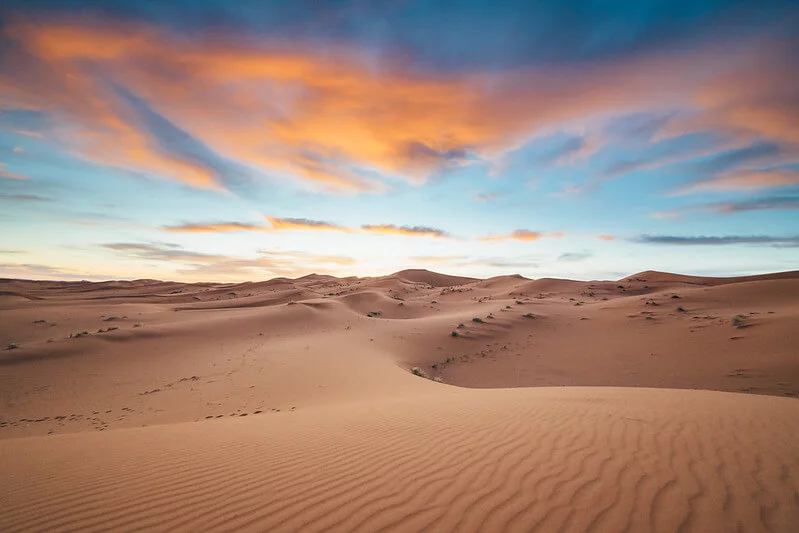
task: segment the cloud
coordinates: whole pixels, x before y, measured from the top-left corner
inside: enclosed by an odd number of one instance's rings
[[[23,175],[9,172],[2,168],[6,166],[4,163],[0,163],[0,177],[4,177],[9,179],[16,180],[24,181],[29,179],[28,177]]]
[[[132,257],[150,260],[183,262],[192,263],[211,263],[225,260],[229,258],[226,256],[190,251],[184,249],[179,245],[167,243],[126,243],[109,243],[100,245],[104,248],[125,254]]]
[[[302,218],[282,218],[266,216],[266,218],[270,224],[272,231],[300,230],[323,231],[335,231],[347,232],[352,231],[345,227],[327,222]]]
[[[615,240],[615,236],[606,234],[600,234],[596,236],[596,238],[605,241],[611,241]]]
[[[219,222],[215,223],[187,223],[176,225],[164,226],[161,228],[163,231],[176,233],[216,233],[246,231],[269,231],[268,227],[237,222]]]
[[[788,168],[772,168],[770,169],[733,171],[692,183],[675,191],[673,195],[687,195],[701,192],[724,191],[741,191],[784,187],[799,186],[799,170]]]
[[[20,153],[24,152],[23,148],[19,147],[14,147],[13,150],[14,153]]]
[[[590,252],[569,252],[560,255],[557,259],[557,261],[562,262],[575,262],[582,261],[594,255]]]
[[[681,218],[685,213],[692,212],[702,211],[715,214],[731,214],[754,211],[779,210],[792,210],[799,209],[799,196],[769,196],[771,197],[756,198],[737,201],[729,201],[687,205],[670,211],[655,212],[650,215],[654,218],[663,219]]]
[[[10,194],[0,193],[0,201],[27,202],[47,202],[52,200],[46,197],[30,194]]]
[[[496,193],[484,192],[483,193],[479,193],[474,196],[474,199],[480,202],[491,202],[495,200],[499,197]]]
[[[445,169],[498,158],[536,133],[573,120],[636,109],[652,103],[688,104],[719,118],[714,124],[749,123],[726,115],[729,108],[739,114],[793,80],[790,56],[770,42],[727,47],[722,62],[714,46],[701,46],[617,57],[577,64],[550,62],[536,68],[447,71],[422,69],[385,51],[378,64],[366,62],[367,50],[342,40],[314,50],[309,41],[279,37],[250,39],[246,32],[217,30],[198,39],[191,34],[177,35],[162,27],[119,19],[42,19],[16,17],[2,28],[9,43],[6,74],[0,74],[0,94],[14,106],[38,110],[59,124],[70,124],[69,131],[52,131],[64,145],[92,161],[143,172],[200,187],[230,188],[229,180],[252,174],[271,180],[293,180],[309,188],[329,192],[352,193],[384,191],[397,176],[418,185]],[[792,101],[785,97],[760,104],[754,131],[769,139],[795,140],[796,130],[786,121]],[[751,84],[735,95],[717,95],[717,80],[740,63],[758,61],[769,51],[768,83]],[[570,153],[587,148],[584,144],[568,148]]]
[[[429,237],[442,238],[451,236],[448,233],[440,229],[424,226],[399,226],[392,224],[383,224],[381,225],[361,225],[361,231],[368,233],[394,235],[410,236],[415,237]]]
[[[560,238],[564,236],[564,233],[559,232],[551,233],[544,233],[523,229],[519,229],[505,235],[490,235],[479,238],[479,240],[488,242],[493,241],[511,240],[526,241],[535,241],[544,238]]]
[[[768,244],[777,247],[799,247],[799,236],[778,237],[768,236],[738,236],[734,235],[726,236],[681,236],[659,235],[642,235],[631,240],[636,242],[652,244],[685,245],[713,246],[718,245],[753,244]]]
[[[96,280],[111,279],[111,276],[91,275],[70,269],[65,269],[48,265],[25,263],[0,263],[0,276],[27,279],[50,279],[73,280]]]

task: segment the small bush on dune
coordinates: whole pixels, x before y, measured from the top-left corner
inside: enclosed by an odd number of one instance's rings
[[[678,307],[677,310],[678,312],[682,312],[683,313],[687,311],[682,307]]]
[[[527,313],[523,315],[524,318],[528,318],[532,319],[536,317],[535,316],[533,313]]]
[[[14,343],[9,343],[7,347],[8,350],[11,350],[19,348],[18,344]]]
[[[461,323],[459,323],[457,327],[459,329],[461,329],[465,328],[465,324]]]
[[[451,333],[451,336],[454,337],[458,337],[459,335],[457,331],[453,330]]]
[[[733,326],[739,328],[743,328],[747,326],[746,317],[743,315],[737,315],[731,321]]]
[[[428,378],[428,376],[426,372],[422,369],[418,367],[413,367],[411,370],[412,374],[413,374],[419,377]]]
[[[477,317],[476,317],[472,319],[473,322],[478,323],[483,323],[483,320],[481,318]]]

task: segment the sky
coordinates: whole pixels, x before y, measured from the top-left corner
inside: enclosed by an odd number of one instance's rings
[[[73,280],[148,279],[228,282],[319,274],[374,276],[412,267],[479,277],[518,273],[533,278],[617,279],[645,269],[727,276],[799,269],[799,3],[784,1],[343,1],[84,1],[6,0],[0,8],[0,277]]]

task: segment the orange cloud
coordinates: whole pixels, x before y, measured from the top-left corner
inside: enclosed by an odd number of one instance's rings
[[[351,193],[386,190],[386,181],[397,175],[418,184],[440,169],[470,164],[473,160],[494,158],[514,148],[537,131],[577,118],[685,97],[712,76],[705,67],[717,51],[702,50],[628,59],[614,64],[600,63],[498,73],[426,74],[407,68],[402,62],[388,58],[377,68],[362,65],[358,51],[341,45],[319,53],[295,43],[261,42],[258,46],[229,33],[208,34],[201,42],[175,38],[154,27],[104,21],[96,23],[33,23],[18,20],[5,26],[5,37],[14,41],[28,59],[16,58],[0,77],[0,94],[11,103],[56,114],[80,130],[61,140],[82,156],[100,163],[139,170],[204,188],[227,188],[228,171],[220,171],[220,161],[286,179],[297,179],[311,187],[325,191]],[[200,150],[181,151],[144,118],[148,113],[192,139]],[[793,137],[797,131],[775,123],[762,131]],[[778,119],[764,111],[756,117],[758,123]]]
[[[161,229],[168,232],[183,233],[215,233],[245,231],[268,231],[269,228],[263,226],[234,222],[225,222],[221,223],[211,223],[207,224],[199,223],[191,223],[169,226],[165,226]]]
[[[422,237],[433,237],[438,238],[449,237],[448,233],[439,229],[423,226],[399,226],[391,224],[385,224],[381,225],[365,225],[361,226],[361,231],[368,233]]]
[[[736,171],[725,173],[710,179],[697,182],[676,191],[676,195],[690,194],[711,191],[739,191],[799,185],[799,170],[778,169]]]
[[[491,235],[479,238],[479,240],[488,242],[492,241],[515,240],[529,242],[538,240],[542,238],[562,238],[565,234],[561,232],[558,232],[547,234],[539,232],[521,229],[519,229],[505,235]]]
[[[2,168],[6,165],[0,162],[0,177],[4,177],[9,179],[18,180],[25,180],[30,179],[26,176],[9,172]]]
[[[350,229],[323,221],[319,221],[302,218],[281,218],[265,216],[271,225],[271,230],[275,231],[298,230],[325,231],[336,231],[347,232],[351,231]]]
[[[596,236],[599,239],[605,241],[611,241],[615,240],[615,237],[611,235],[605,234],[600,234]]]

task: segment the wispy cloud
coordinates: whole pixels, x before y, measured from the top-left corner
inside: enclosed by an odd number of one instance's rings
[[[557,261],[562,262],[575,262],[582,261],[589,258],[593,255],[591,252],[568,252],[560,255],[557,259]]]
[[[673,210],[656,212],[651,214],[652,218],[664,219],[681,218],[685,213],[696,212],[706,212],[716,214],[731,214],[754,211],[763,211],[792,210],[799,209],[799,196],[771,196],[769,197],[755,198],[737,201],[728,201],[686,205]]]
[[[361,231],[368,233],[391,235],[397,235],[419,237],[429,237],[442,238],[451,236],[446,231],[439,229],[426,226],[399,226],[392,224],[383,224],[381,225],[361,225]]]
[[[277,231],[309,230],[314,231],[336,231],[347,232],[351,231],[349,228],[328,222],[303,218],[282,218],[266,216],[272,230]]]
[[[179,245],[168,243],[126,243],[109,243],[100,245],[104,248],[125,254],[132,257],[151,260],[183,262],[195,263],[200,262],[213,262],[222,261],[229,258],[227,256],[214,254],[210,254],[186,250]]]
[[[163,231],[177,233],[217,233],[247,231],[269,231],[268,227],[261,225],[250,224],[237,222],[218,222],[214,223],[187,223],[176,225],[169,225],[161,228]]]
[[[748,170],[743,170],[728,172],[684,186],[673,193],[675,195],[685,195],[703,192],[726,191],[741,191],[795,186],[799,186],[799,170],[791,168],[770,168],[772,169]]]
[[[514,240],[531,242],[544,238],[562,238],[565,234],[561,232],[549,233],[545,233],[523,229],[518,229],[508,234],[500,235],[490,235],[479,238],[479,240],[488,242],[493,241]]]
[[[51,199],[43,196],[31,194],[12,194],[0,193],[0,201],[27,202],[46,202],[51,201]]]
[[[600,234],[596,236],[596,238],[607,242],[615,240],[616,237],[612,235],[606,234]]]
[[[713,246],[720,245],[755,244],[761,244],[770,245],[778,247],[795,247],[799,246],[799,236],[793,236],[783,237],[756,235],[746,236],[733,235],[721,236],[684,236],[662,235],[642,235],[631,240],[636,242],[652,244],[681,245]]]
[[[23,175],[16,173],[14,173],[4,170],[5,164],[0,162],[0,177],[2,177],[14,180],[24,181],[29,179],[28,176]]]
[[[382,191],[397,176],[419,184],[444,169],[496,159],[534,134],[573,120],[657,102],[665,97],[699,106],[720,127],[747,125],[765,138],[796,139],[795,126],[787,119],[789,102],[775,98],[763,104],[763,96],[793,83],[790,54],[772,44],[728,49],[727,64],[767,56],[774,65],[767,76],[730,94],[742,74],[735,70],[736,83],[717,83],[718,72],[705,66],[717,56],[712,46],[652,55],[642,54],[580,68],[566,64],[539,69],[450,72],[443,76],[415,68],[386,56],[379,69],[362,62],[362,50],[342,44],[326,47],[324,54],[296,41],[291,47],[243,38],[240,34],[217,32],[211,40],[172,36],[165,28],[108,20],[54,22],[19,18],[4,27],[5,36],[26,59],[12,74],[0,75],[7,99],[15,105],[65,117],[82,133],[60,139],[88,159],[204,187],[229,187],[228,181],[244,168],[275,179],[294,179],[320,190],[346,192]],[[588,149],[585,138],[563,148],[563,157]]]

